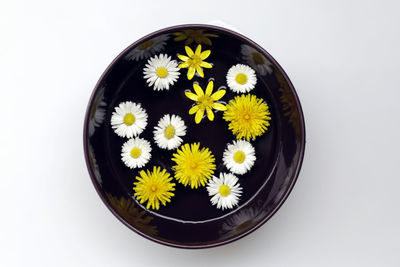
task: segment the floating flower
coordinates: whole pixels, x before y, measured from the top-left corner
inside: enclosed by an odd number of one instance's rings
[[[134,195],[141,204],[147,201],[146,209],[150,208],[158,210],[160,206],[160,203],[165,206],[168,201],[169,203],[171,198],[175,194],[171,192],[175,190],[175,183],[171,183],[172,178],[168,172],[164,168],[161,172],[161,167],[154,167],[152,172],[148,170],[146,172],[143,170],[139,172],[140,176],[136,177],[137,182],[134,182],[133,190],[135,191]]]
[[[207,68],[212,68],[212,65],[210,63],[203,61],[208,58],[211,53],[211,51],[210,50],[206,50],[202,52],[201,51],[201,45],[199,44],[194,53],[193,51],[190,47],[186,46],[185,47],[186,52],[188,56],[180,55],[177,57],[183,61],[178,67],[181,68],[188,68],[187,77],[190,81],[193,78],[196,72],[202,77],[204,77],[204,75],[202,67]]]
[[[258,72],[262,75],[271,74],[273,70],[272,71],[272,66],[271,62],[255,49],[252,47],[245,44],[241,45],[241,51],[243,60],[244,60]]]
[[[207,85],[205,93],[202,89],[197,83],[193,83],[193,87],[196,94],[189,92],[185,92],[185,94],[190,100],[196,101],[196,105],[192,107],[189,111],[189,115],[196,113],[195,117],[195,121],[197,124],[201,122],[205,111],[206,111],[208,119],[213,122],[214,116],[212,109],[214,109],[223,111],[227,109],[223,104],[215,102],[222,98],[225,94],[227,90],[219,90],[212,94],[214,84],[212,80]]]
[[[254,163],[256,158],[255,155],[255,150],[251,143],[247,141],[243,140],[233,141],[233,144],[229,144],[225,150],[223,156],[223,161],[225,165],[232,173],[239,174],[243,174],[250,170]]]
[[[172,160],[177,164],[171,168],[175,171],[175,178],[181,183],[186,186],[189,185],[193,188],[197,188],[200,186],[205,186],[207,182],[213,174],[216,167],[214,163],[215,159],[211,151],[207,148],[203,148],[199,149],[200,145],[198,142],[193,144],[185,144],[178,149],[176,154],[174,152]]]
[[[157,126],[154,129],[154,139],[157,144],[160,148],[171,150],[177,148],[182,142],[182,136],[186,135],[186,127],[184,122],[180,116],[174,115],[170,115],[168,114],[163,116],[159,121]]]
[[[147,120],[148,116],[145,110],[141,106],[140,104],[135,103],[128,101],[119,104],[119,106],[115,108],[115,110],[112,115],[111,120],[111,125],[114,130],[120,137],[124,137],[131,138],[140,134],[144,130],[147,125]]]
[[[132,139],[131,139],[124,143],[122,147],[122,151],[121,154],[122,160],[125,164],[127,166],[132,169],[135,168],[141,168],[147,164],[151,157],[151,148],[150,144],[147,140],[137,137]]]
[[[165,54],[161,54],[150,58],[145,66],[144,71],[144,78],[147,79],[148,86],[154,86],[154,90],[165,90],[163,89],[169,90],[170,85],[173,85],[178,79],[180,74],[177,62],[175,60],[171,60],[171,57]]]
[[[238,93],[245,93],[250,91],[254,88],[257,81],[256,75],[254,70],[248,66],[246,65],[241,64],[237,64],[237,65],[232,66],[228,71],[226,78],[228,86],[233,92]]]
[[[90,112],[88,126],[88,131],[89,137],[93,136],[94,132],[95,132],[95,128],[99,127],[103,122],[105,117],[106,110],[105,109],[107,105],[104,98],[104,87],[102,87],[97,93],[93,102]]]
[[[157,53],[163,50],[169,37],[168,35],[164,34],[165,35],[160,35],[156,37],[146,41],[142,43],[136,47],[130,52],[126,56],[128,59],[137,61],[148,58],[152,55]]]
[[[184,45],[189,45],[194,41],[199,44],[213,45],[209,37],[218,37],[218,35],[210,33],[204,33],[204,30],[199,30],[187,29],[189,30],[184,30],[180,32],[173,33],[176,37],[175,36],[174,41],[181,41],[186,40]]]
[[[269,128],[266,127],[270,125],[269,120],[271,120],[269,109],[268,105],[260,98],[258,98],[254,95],[246,94],[248,95],[243,95],[237,96],[226,105],[226,111],[224,112],[223,119],[229,122],[229,129],[235,134],[237,139],[245,138],[247,141],[261,135]]]
[[[242,192],[242,188],[238,182],[238,178],[234,175],[229,173],[221,173],[220,178],[213,176],[213,178],[207,185],[207,190],[210,197],[211,195],[211,201],[212,205],[217,205],[217,208],[222,210],[227,209],[231,209],[238,204]]]

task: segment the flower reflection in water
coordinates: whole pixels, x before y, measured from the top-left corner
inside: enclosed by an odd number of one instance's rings
[[[150,224],[154,217],[148,215],[143,209],[141,212],[137,205],[132,199],[123,197],[118,198],[113,196],[109,193],[105,193],[111,205],[122,218],[135,228],[144,233],[148,235],[157,235],[158,231],[156,226]]]
[[[174,39],[175,42],[186,40],[184,45],[190,45],[194,41],[199,44],[203,44],[211,46],[213,42],[208,38],[213,37],[218,37],[218,35],[216,34],[209,33],[205,33],[204,30],[198,30],[188,29],[180,32],[173,33],[174,36],[176,36]]]
[[[88,144],[88,156],[90,164],[90,166],[92,170],[95,177],[95,178],[100,185],[102,184],[102,180],[101,175],[100,173],[98,164],[97,164],[94,152],[93,146],[89,143]]]
[[[282,108],[284,112],[284,116],[288,117],[288,121],[292,126],[295,132],[296,138],[296,139],[300,139],[301,123],[300,125],[301,120],[300,116],[295,99],[295,98],[287,82],[281,73],[277,72],[276,71],[275,75],[280,86],[279,91],[281,92],[280,101],[282,105]]]
[[[107,105],[105,101],[104,94],[105,87],[102,87],[97,93],[92,104],[89,117],[88,127],[88,131],[89,137],[93,136],[97,127],[100,127],[103,122],[105,117],[106,109],[105,109]]]
[[[273,71],[272,67],[272,63],[259,52],[251,46],[243,44],[242,46],[241,44],[241,51],[243,60],[252,67],[256,70],[256,72],[263,76],[267,74],[271,74]]]
[[[250,208],[243,209],[229,217],[223,224],[220,233],[224,238],[232,236],[238,234],[242,233],[249,229],[263,218],[266,216],[267,212],[259,207],[248,207]]]
[[[165,48],[167,40],[169,39],[169,35],[168,34],[164,34],[155,37],[144,42],[139,45],[127,54],[126,58],[130,60],[134,60],[137,61],[148,58],[153,55],[161,51]]]

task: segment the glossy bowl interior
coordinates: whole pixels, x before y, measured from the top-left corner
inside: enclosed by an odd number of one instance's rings
[[[88,105],[84,128],[84,150],[88,169],[94,185],[101,198],[114,215],[135,232],[154,241],[171,246],[187,248],[202,248],[216,246],[233,241],[253,231],[269,219],[282,204],[293,187],[298,175],[304,154],[305,138],[304,120],[300,104],[292,84],[278,63],[264,50],[246,37],[226,29],[205,25],[182,25],[161,30],[144,37],[127,48],[111,63],[97,83]],[[184,95],[184,91],[191,88],[195,80],[204,88],[210,78],[214,79],[215,88],[226,88],[226,73],[231,66],[239,63],[247,64],[257,71],[257,85],[254,92],[268,103],[271,113],[271,125],[267,133],[254,141],[257,158],[255,165],[240,181],[244,190],[238,207],[232,210],[220,210],[211,205],[205,188],[193,190],[178,184],[171,203],[157,211],[149,210],[137,202],[133,195],[133,183],[138,172],[126,167],[120,159],[121,147],[126,140],[117,136],[111,128],[110,119],[115,106],[124,101],[140,102],[149,114],[148,125],[141,137],[152,141],[152,130],[162,116],[167,113],[179,114],[186,122],[189,130],[185,142],[192,143],[198,141],[211,149],[216,157],[217,173],[225,171],[222,162],[222,155],[227,143],[235,139],[220,115],[212,123],[204,119],[200,125],[195,124],[193,116],[186,113],[191,104]],[[143,77],[143,69],[148,58],[156,54],[165,53],[178,60],[176,54],[184,54],[185,44],[195,48],[200,42],[204,49],[210,49],[212,53],[208,60],[213,63],[213,69],[205,69],[206,79],[196,76],[190,82],[186,77],[186,69],[181,70],[181,77],[170,91],[154,91],[148,87]],[[149,166],[156,165],[163,167],[170,171],[172,166],[171,153],[153,146],[153,156]],[[227,89],[226,100],[233,99],[234,93]]]

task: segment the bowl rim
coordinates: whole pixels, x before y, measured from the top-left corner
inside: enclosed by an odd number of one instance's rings
[[[228,244],[244,237],[261,227],[265,223],[279,210],[290,194],[297,181],[304,158],[306,139],[305,123],[301,104],[297,94],[293,85],[287,74],[276,60],[262,47],[247,37],[237,32],[223,27],[206,24],[181,24],[160,29],[150,33],[137,40],[131,44],[116,56],[113,60],[103,72],[96,84],[89,99],[85,115],[83,128],[83,145],[85,160],[89,175],[97,193],[105,205],[115,217],[130,229],[141,236],[160,244],[172,247],[189,249],[210,248]],[[224,240],[205,244],[198,244],[194,245],[177,243],[165,241],[141,232],[130,224],[122,217],[115,210],[109,203],[104,191],[100,187],[90,166],[88,147],[88,125],[90,118],[90,112],[95,96],[100,89],[100,85],[105,76],[114,66],[117,62],[123,58],[128,51],[144,41],[152,37],[169,32],[183,30],[189,28],[196,28],[220,32],[234,37],[255,48],[261,52],[266,58],[272,62],[281,73],[288,85],[294,97],[295,102],[298,109],[300,122],[300,153],[299,157],[292,181],[289,185],[288,189],[281,199],[276,205],[272,211],[259,222],[248,229],[237,235],[228,238]]]

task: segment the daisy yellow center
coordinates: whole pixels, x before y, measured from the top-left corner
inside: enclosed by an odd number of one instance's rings
[[[252,55],[252,57],[255,63],[258,65],[264,64],[264,60],[261,54],[257,52],[253,52]]]
[[[154,41],[153,40],[149,40],[143,43],[139,46],[137,47],[141,50],[144,50],[150,47],[154,44]]]
[[[154,193],[154,191],[155,193],[158,189],[157,185],[154,184],[150,186],[150,191]]]
[[[200,109],[206,109],[207,107],[211,109],[213,105],[214,102],[212,98],[209,96],[205,94],[198,98],[197,103],[199,105]]]
[[[237,151],[234,155],[233,157],[235,162],[238,163],[243,163],[245,159],[245,153],[242,151]]]
[[[250,114],[246,113],[244,113],[242,117],[243,117],[243,119],[247,121],[250,120],[251,117]]]
[[[195,172],[199,164],[197,162],[193,161],[189,163],[189,167],[193,173],[194,172]]]
[[[125,115],[123,119],[124,123],[128,126],[132,125],[132,123],[133,125],[136,119],[135,116],[131,113],[129,113]]]
[[[156,73],[158,77],[163,78],[167,77],[168,75],[168,70],[164,67],[159,67],[158,69],[157,67]]]
[[[190,60],[192,60],[192,64],[195,65],[200,65],[200,64],[202,61],[201,57],[197,55],[193,55],[192,59]]]
[[[237,83],[242,84],[240,85],[244,85],[247,81],[247,76],[245,74],[241,73],[240,73],[238,74],[237,74],[235,79]]]
[[[136,147],[134,147],[131,151],[131,157],[136,159],[139,158],[142,152],[140,148]]]
[[[221,196],[225,197],[229,195],[230,193],[230,188],[226,185],[221,185],[219,189],[219,192]]]
[[[174,137],[175,135],[175,130],[174,126],[170,125],[164,130],[164,134],[165,138],[170,139]]]

